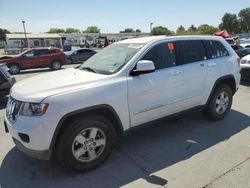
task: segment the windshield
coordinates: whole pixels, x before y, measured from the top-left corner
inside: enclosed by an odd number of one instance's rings
[[[98,73],[105,74],[112,74],[120,70],[143,46],[143,44],[114,44],[109,46],[90,58],[79,68],[87,70],[86,68],[91,69]]]
[[[21,56],[25,54],[31,50],[32,49],[27,49],[29,50],[26,50],[22,52],[19,54],[17,55],[20,56]]]

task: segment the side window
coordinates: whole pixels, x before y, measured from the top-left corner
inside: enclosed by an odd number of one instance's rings
[[[205,41],[204,42],[205,45],[207,50],[208,59],[212,59],[228,56],[229,54],[228,52],[222,43],[218,41],[207,40]]]
[[[84,50],[78,50],[76,54],[83,54],[84,52]]]
[[[238,46],[234,45],[230,46],[235,50],[238,50]]]
[[[34,50],[31,50],[27,52],[23,55],[26,57],[33,57],[34,55]]]
[[[40,50],[35,50],[34,52],[34,56],[38,56],[49,55],[50,54],[50,50],[46,49],[42,49]]]
[[[154,47],[141,59],[144,60],[150,60],[154,62],[155,68],[157,70],[166,68],[176,66],[175,48],[174,43],[172,42],[165,42]]]
[[[178,42],[178,46],[180,50],[180,56],[181,64],[186,64],[195,62],[205,60],[206,58],[206,53],[205,48],[202,42],[203,41],[197,40],[189,40],[185,41],[180,41]]]
[[[85,52],[88,53],[92,52],[92,50],[86,49]]]

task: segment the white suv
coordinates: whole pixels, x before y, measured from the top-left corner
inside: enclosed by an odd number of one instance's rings
[[[41,159],[50,159],[54,154],[60,162],[68,167],[79,170],[88,170],[96,167],[105,161],[111,153],[117,137],[121,136],[123,132],[131,128],[142,124],[196,107],[202,107],[206,115],[212,120],[222,120],[230,110],[232,103],[232,97],[238,88],[240,79],[239,58],[223,38],[208,36],[179,36],[173,37],[159,36],[124,40],[111,45],[95,55],[78,68],[72,68],[44,74],[18,82],[12,89],[5,114],[5,130],[11,134],[17,147],[29,156]]]

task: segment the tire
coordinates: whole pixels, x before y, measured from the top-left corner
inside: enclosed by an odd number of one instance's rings
[[[51,69],[53,70],[57,70],[61,69],[61,65],[62,66],[60,61],[53,61],[51,64]]]
[[[9,66],[8,65],[9,71],[11,74],[18,74],[20,72],[20,68],[17,64],[13,64]]]
[[[83,118],[77,119],[62,132],[56,145],[56,156],[60,163],[64,166],[71,169],[79,171],[87,171],[95,168],[102,164],[111,154],[116,140],[116,136],[115,131],[112,125],[105,117],[99,116],[88,116]]]
[[[231,89],[229,85],[223,84],[222,84],[217,87],[216,88],[211,97],[209,101],[204,110],[204,114],[206,115],[209,120],[216,121],[222,120],[228,113],[230,111],[233,99],[232,89]]]

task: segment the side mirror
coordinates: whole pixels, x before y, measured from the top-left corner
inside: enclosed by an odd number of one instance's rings
[[[136,76],[141,74],[145,74],[154,72],[155,70],[154,62],[149,60],[140,60],[142,61],[138,61],[136,68],[136,69],[131,72],[132,77],[133,76]]]

